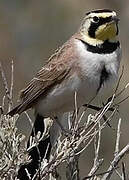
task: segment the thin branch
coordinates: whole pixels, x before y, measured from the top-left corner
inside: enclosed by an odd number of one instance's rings
[[[0,71],[3,83],[5,89],[5,93],[7,97],[8,101],[9,105],[11,101],[10,95],[10,92],[8,86],[7,80],[3,69],[0,61]]]
[[[113,105],[113,107],[116,106],[120,105],[122,103],[128,99],[129,97],[129,95],[117,103]]]
[[[125,165],[122,161],[122,180],[126,180],[126,174]]]
[[[84,177],[82,180],[86,180],[94,177],[105,175],[106,173],[110,173],[110,171],[104,171],[106,172],[98,173],[97,173],[93,175]]]
[[[83,106],[88,108],[91,109],[98,111],[99,111],[104,107],[100,107],[93,105],[89,104],[88,106],[88,104],[84,104]],[[115,109],[111,107],[111,108],[108,109],[108,111],[113,111]]]
[[[11,103],[12,106],[13,104],[12,100],[13,98],[13,92],[14,78],[14,65],[13,60],[12,58],[11,65],[11,79],[10,92],[10,97],[12,105]]]
[[[109,128],[112,128],[114,130],[108,120],[107,122],[107,118],[108,119],[105,114],[103,116],[103,120],[105,121]],[[114,108],[114,110],[115,110],[115,109]]]
[[[99,121],[98,123],[99,127],[97,128],[99,128],[98,135],[98,140],[96,143],[96,137],[94,138],[94,142],[95,154],[94,163],[92,168],[88,175],[89,176],[94,175],[99,168],[102,164],[103,163],[103,159],[99,159],[99,151],[100,147],[101,135],[101,127],[100,129],[101,126]]]
[[[74,153],[72,157],[68,157],[67,160],[66,175],[66,179],[69,180],[80,180],[79,175],[79,167],[78,162],[79,156],[76,156]]]
[[[102,178],[101,180],[109,180],[114,170],[114,168],[116,168],[119,162],[126,154],[127,152],[128,154],[129,148],[129,143],[116,155],[111,163],[111,164],[108,169],[107,171],[109,171],[109,173],[105,174]]]
[[[119,178],[122,179],[122,177],[118,170],[116,169],[114,169],[114,171]]]
[[[117,94],[116,93],[116,97],[118,97],[129,87],[129,83],[127,83],[125,87]]]
[[[75,96],[74,94],[75,98],[74,96],[75,101],[74,99],[75,109],[75,114],[74,127],[74,131],[76,131],[78,127],[78,113],[79,111],[77,103],[77,92],[75,90]],[[74,132],[73,131],[73,133],[74,133]]]
[[[121,118],[119,118],[117,129],[117,133],[116,142],[115,151],[114,155],[116,156],[119,152],[120,141],[120,137],[121,131],[120,133],[121,122]]]

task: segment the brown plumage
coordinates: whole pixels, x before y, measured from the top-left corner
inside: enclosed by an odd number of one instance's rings
[[[64,45],[57,50],[56,51],[49,59],[45,66],[43,66],[39,72],[36,75],[20,93],[20,104],[13,109],[8,113],[11,117],[12,116],[15,114],[19,114],[28,109],[32,107],[38,100],[41,96],[46,96],[54,85],[56,85],[62,81],[67,77],[67,79],[70,74],[71,68],[71,64],[73,67],[72,66],[72,71],[74,70],[73,61],[75,58],[76,56],[74,51],[73,42],[72,42],[74,38],[79,38],[79,34],[75,34],[71,39],[67,41]]]
[[[78,32],[71,37],[65,44],[56,51],[56,53],[51,56],[46,64],[36,75],[21,92],[19,105],[17,106],[11,111],[8,114],[12,116],[17,113],[19,114],[28,109],[29,108],[34,107],[35,111],[36,112],[45,116],[54,116],[58,114],[70,111],[74,109],[74,94],[76,90],[78,97],[78,105],[81,106],[88,101],[93,98],[104,83],[116,78],[118,74],[119,63],[120,55],[119,45],[118,41],[116,37],[118,34],[117,30],[118,28],[118,23],[115,11],[106,10],[102,11],[98,11],[93,11],[87,14]],[[110,79],[107,81],[103,78],[104,79],[102,83],[100,83],[101,75],[105,66],[108,76],[110,73]],[[108,64],[109,55],[113,63]],[[97,16],[98,21],[96,22],[93,18]],[[114,62],[116,68],[111,67]],[[91,91],[88,90],[92,87]],[[96,36],[96,31],[97,32],[97,39]],[[117,54],[115,56],[113,52]],[[47,108],[45,106],[47,103]],[[103,35],[101,38],[101,34]]]
[[[77,107],[80,107],[86,103],[90,103],[94,96],[95,97],[98,92],[106,87],[104,92],[108,91],[108,86],[110,90],[112,82],[117,79],[121,56],[121,51],[117,37],[118,35],[118,19],[116,13],[114,11],[106,10],[97,10],[87,13],[79,30],[76,34],[75,34],[61,47],[51,56],[46,64],[36,75],[21,92],[19,105],[9,112],[8,114],[12,116],[17,113],[19,114],[28,109],[29,108],[33,107],[35,111],[35,120],[33,129],[35,130],[35,134],[32,129],[31,136],[34,137],[39,131],[42,135],[44,131],[44,118],[49,117],[55,120],[50,132],[50,137],[44,140],[41,140],[36,147],[32,148],[31,152],[29,154],[33,160],[28,164],[21,167],[18,173],[18,177],[20,180],[24,180],[26,176],[26,170],[25,172],[26,167],[32,178],[33,176],[40,165],[41,160],[45,157],[49,158],[51,146],[55,143],[58,137],[60,130],[59,124],[64,128],[68,126],[68,121],[64,118],[62,118],[64,113],[72,111],[75,109],[75,91],[76,93],[76,99]],[[46,153],[46,148],[47,150],[47,156]],[[60,122],[58,125],[57,122]],[[29,147],[29,140],[28,145]]]

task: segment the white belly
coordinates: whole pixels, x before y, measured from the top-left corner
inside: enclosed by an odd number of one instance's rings
[[[87,103],[95,96],[100,84],[100,79],[102,67],[105,66],[105,67],[110,74],[110,79],[106,82],[106,86],[107,84],[111,85],[111,81],[116,79],[118,75],[118,71],[120,62],[120,52],[119,48],[114,52],[110,54],[100,54],[88,52],[85,47],[80,41],[76,40],[75,39],[76,51],[78,52],[77,57],[78,57],[77,61],[79,62],[78,64],[82,72],[83,77],[81,80],[75,72],[70,79],[66,81],[61,82],[61,85],[57,85],[43,98],[39,101],[38,101],[36,107],[35,105],[35,110],[40,114],[44,116],[56,116],[57,114],[71,111],[75,109],[75,91],[77,95],[77,106],[79,107],[86,103]]]
[[[88,81],[88,79],[84,79],[83,82],[75,73],[70,79],[64,82],[60,85],[56,85],[53,89],[46,97],[42,98],[42,100],[38,101],[37,105],[35,107],[36,111],[44,116],[56,116],[57,114],[71,111],[75,109],[75,93],[76,91],[77,102],[77,106],[79,107],[83,105],[84,103],[88,103],[95,95],[98,87],[99,85],[99,79],[97,79],[93,82]]]

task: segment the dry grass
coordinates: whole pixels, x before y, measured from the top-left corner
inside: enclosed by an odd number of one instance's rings
[[[120,165],[120,161],[125,155],[129,150],[129,143],[123,149],[119,149],[121,130],[120,131],[121,123],[121,118],[118,119],[118,125],[116,135],[116,143],[112,149],[114,149],[114,157],[110,164],[108,169],[101,173],[96,173],[103,164],[103,159],[98,158],[100,157],[99,151],[101,146],[101,142],[102,132],[106,126],[110,126],[110,121],[113,120],[114,114],[118,113],[119,105],[129,97],[124,98],[121,102],[116,103],[117,99],[126,89],[128,85],[119,92],[118,91],[119,84],[122,77],[121,75],[114,93],[107,101],[103,107],[96,107],[89,104],[85,105],[85,109],[80,114],[76,102],[76,92],[75,95],[75,112],[68,115],[69,125],[69,133],[63,132],[61,133],[56,144],[52,149],[51,157],[49,161],[44,158],[41,163],[40,172],[40,178],[45,179],[49,177],[49,180],[62,180],[61,174],[58,172],[58,168],[62,163],[66,163],[66,167],[65,171],[67,180],[84,180],[88,179],[92,180],[99,179],[104,180],[111,179],[113,172],[117,173],[119,179],[126,180],[127,178],[126,168],[124,162]],[[22,164],[30,162],[30,157],[29,159],[28,153],[33,147],[38,145],[39,141],[48,136],[49,129],[52,125],[51,120],[45,134],[41,135],[39,134],[34,138],[30,138],[30,146],[28,149],[25,142],[24,146],[22,145],[25,137],[17,132],[16,123],[18,116],[10,117],[5,115],[5,101],[9,102],[8,103],[8,110],[10,110],[12,106],[13,102],[12,98],[13,92],[13,62],[12,60],[11,70],[12,68],[11,87],[9,88],[2,66],[0,64],[0,69],[3,83],[5,88],[5,96],[3,96],[3,102],[1,102],[0,112],[0,179],[4,180],[9,179],[15,180],[17,177],[18,170]],[[94,141],[94,159],[90,160],[94,162],[89,173],[84,176],[86,177],[80,177],[79,170],[79,160],[80,154],[87,150],[87,147]],[[83,117],[87,111],[88,108],[92,108],[98,111],[94,114],[89,114],[88,119],[82,122]],[[32,126],[33,124],[27,113],[26,114]],[[107,111],[110,112],[107,117],[106,115]],[[118,164],[119,164],[122,168],[118,168]],[[38,180],[38,170],[36,175]],[[28,175],[29,178],[29,172],[26,171]],[[105,121],[101,121],[102,118]],[[123,75],[123,69],[122,72]]]

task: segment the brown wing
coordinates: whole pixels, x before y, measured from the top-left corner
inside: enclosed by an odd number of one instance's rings
[[[56,84],[57,84],[63,80],[68,74],[70,70],[70,67],[68,62],[71,60],[66,57],[66,56],[70,54],[71,54],[71,46],[64,46],[63,48],[59,50],[61,52],[57,52],[54,56],[50,57],[53,59],[49,61],[37,74],[30,82],[26,88],[21,91],[21,96],[20,94],[21,102],[21,103],[11,111],[8,114],[12,116],[17,113],[19,114],[32,106],[39,97],[44,94],[48,94],[46,93]]]
[[[62,80],[64,79],[67,74],[69,70],[63,68],[59,70],[55,64],[55,67],[51,68],[50,69],[46,67],[42,68],[42,70],[38,73],[36,77],[31,80],[31,81],[25,89],[21,91],[21,93],[20,97],[22,101],[22,105],[24,105],[26,107],[36,100],[37,98],[47,90],[48,90],[54,85],[58,83]]]

